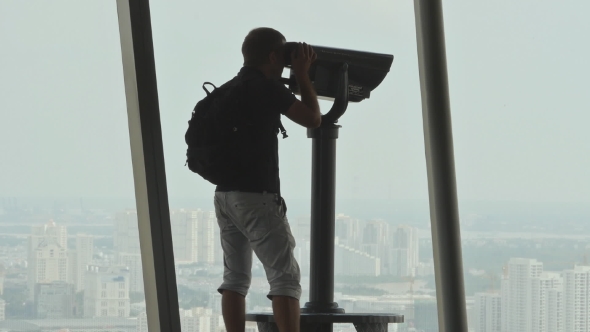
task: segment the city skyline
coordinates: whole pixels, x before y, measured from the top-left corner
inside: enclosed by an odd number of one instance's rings
[[[588,322],[588,299],[590,292],[588,281],[590,277],[590,264],[577,265],[570,269],[559,271],[543,271],[543,262],[534,259],[512,258],[507,263],[507,268],[501,280],[501,289],[496,291],[475,293],[475,332],[585,332],[590,331],[590,326]]]
[[[34,278],[27,281],[31,288],[34,313],[28,320],[35,319],[41,322],[45,319],[63,320],[65,324],[71,318],[130,317],[137,317],[137,329],[145,326],[142,314],[130,316],[130,293],[141,289],[133,289],[134,274],[141,276],[141,265],[136,261],[130,264],[122,258],[130,255],[140,259],[137,214],[134,210],[128,209],[114,213],[112,218],[113,232],[112,253],[103,256],[104,249],[98,250],[94,246],[94,236],[86,234],[70,234],[74,245],[68,246],[68,227],[52,219],[43,224],[32,223],[26,243],[27,259],[34,258],[31,262],[24,262],[25,270]],[[213,211],[179,209],[171,211],[172,228],[177,230],[173,234],[185,233],[184,236],[175,238],[174,248],[191,248],[194,252],[188,254],[182,250],[176,251],[185,258],[178,261],[179,269],[193,263],[216,264],[222,263],[209,257],[219,257],[214,253],[198,254],[204,245],[195,243],[202,239],[213,247],[205,250],[219,253],[221,249],[214,245],[209,236],[202,237],[201,234],[213,234]],[[182,325],[189,329],[196,324],[202,327],[208,327],[210,331],[224,330],[220,327],[219,308],[199,309],[195,307],[190,310],[182,310]],[[300,222],[299,232],[308,232],[309,220]],[[363,227],[370,228],[372,222],[359,221]],[[360,239],[362,235],[354,232],[350,234]],[[352,242],[364,243],[372,240],[366,239]],[[340,215],[340,219],[351,220],[348,216]],[[45,274],[46,270],[55,272]],[[80,270],[85,261],[84,269]],[[252,331],[257,329],[251,326]]]
[[[60,319],[65,322],[74,318],[127,317],[135,321],[134,329],[144,326],[142,311],[137,302],[130,303],[132,292],[141,293],[141,259],[136,213],[132,208],[113,213],[111,218],[106,217],[112,225],[112,248],[94,247],[95,237],[88,234],[68,232],[68,227],[60,224],[58,219],[50,219],[44,224],[31,223],[29,236],[22,243],[28,251],[44,253],[36,258],[37,264],[30,264],[26,269],[30,275],[45,276],[34,285],[33,301],[36,319]],[[364,220],[343,214],[336,214],[336,249],[335,272],[337,286],[335,297],[348,312],[402,312],[406,317],[408,324],[397,326],[403,331],[415,322],[425,332],[437,325],[426,318],[436,298],[435,290],[424,282],[434,274],[433,262],[427,258],[390,272],[381,259],[403,251],[406,258],[397,263],[407,264],[419,255],[417,244],[422,248],[429,239],[413,227],[381,219]],[[512,327],[499,332],[527,331],[536,332],[569,332],[567,324],[582,319],[577,316],[568,317],[567,310],[572,298],[578,298],[581,285],[577,284],[578,276],[583,275],[590,280],[590,267],[585,266],[586,259],[565,270],[553,271],[543,269],[543,261],[514,257],[505,262],[504,272],[495,271],[500,283],[498,287],[466,294],[470,332],[490,332],[502,326]],[[216,278],[211,279],[221,265],[219,260],[209,260],[208,256],[216,257],[220,249],[207,235],[216,232],[212,211],[201,209],[171,209],[174,247],[180,258],[176,263],[180,287],[194,287],[189,280],[200,275],[214,284],[205,287],[209,295],[206,307],[193,306],[182,311],[183,326],[209,326],[212,332],[222,332],[219,321],[215,287]],[[309,266],[305,264],[309,256],[309,218],[301,217],[292,221],[293,231],[298,240],[298,258],[301,262],[304,293],[307,289]],[[374,292],[385,285],[368,283],[362,278],[376,278],[390,277],[401,286],[374,296],[347,294],[356,287],[368,287]],[[263,275],[255,274],[255,283],[252,288],[253,304],[251,310],[271,310],[267,306],[256,304],[267,289]],[[83,281],[76,274],[82,261],[88,263],[87,275],[96,281]],[[203,255],[199,255],[198,238],[205,239],[212,247]],[[90,287],[90,293],[79,300],[80,282],[84,284],[83,290]],[[339,278],[358,278],[352,283],[342,283]],[[472,275],[480,275],[480,271],[472,269],[465,272]],[[587,332],[586,326],[576,328],[576,332]],[[31,273],[41,271],[41,266],[52,273]],[[6,316],[4,301],[0,315]],[[98,280],[110,280],[106,287]],[[531,266],[525,271],[520,271],[520,266]],[[62,280],[64,275],[58,271],[66,271],[66,281]],[[343,326],[339,331],[348,332],[348,327]],[[51,251],[60,259],[51,259]],[[123,279],[124,291],[118,290]],[[23,259],[35,256],[28,253]],[[57,306],[48,303],[63,303]],[[404,268],[407,273],[399,274]]]

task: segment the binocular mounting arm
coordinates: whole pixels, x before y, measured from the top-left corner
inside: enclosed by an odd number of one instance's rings
[[[348,69],[349,67],[347,63],[342,63],[338,73],[338,85],[334,102],[331,108],[327,113],[322,115],[322,126],[326,125],[327,126],[333,125],[338,122],[338,120],[345,112],[348,106],[349,101],[348,74]],[[293,78],[279,78],[280,82],[287,85],[291,85],[294,83]]]
[[[348,106],[349,99],[348,76],[348,63],[343,63],[339,71],[338,86],[335,99],[330,111],[323,115],[322,116],[322,126],[328,126],[333,125],[338,122],[338,120],[345,112]]]

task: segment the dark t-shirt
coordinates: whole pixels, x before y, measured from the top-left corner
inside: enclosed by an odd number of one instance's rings
[[[216,191],[222,191],[267,192],[280,194],[279,166],[277,129],[281,114],[285,114],[297,99],[292,92],[277,80],[269,79],[258,69],[251,67],[243,67],[236,78],[245,81],[245,93],[244,110],[255,123],[260,124],[260,129],[253,133],[254,148],[253,152],[255,161],[251,168],[241,170],[242,174],[236,183],[224,186],[217,186]]]

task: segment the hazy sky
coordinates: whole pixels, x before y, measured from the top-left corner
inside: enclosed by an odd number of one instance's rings
[[[587,92],[590,73],[589,19],[590,3],[586,1],[444,1],[446,37],[459,198],[463,200],[549,201],[590,202],[590,103]],[[343,127],[338,142],[337,189],[339,198],[427,199],[427,187],[413,5],[413,1],[256,1],[256,6],[244,1],[162,1],[151,1],[153,29],[169,194],[171,198],[212,197],[213,187],[185,168],[184,134],[194,103],[205,96],[200,84],[208,80],[220,85],[235,75],[241,66],[240,43],[251,28],[268,25],[281,31],[290,41],[392,54],[396,57],[390,73],[368,100],[352,105],[340,122]],[[0,196],[132,197],[134,193],[115,1],[3,1],[0,7]],[[291,137],[280,141],[282,188],[286,198],[307,198],[310,192],[311,144],[304,129],[286,120],[285,125]],[[326,112],[331,104],[322,100],[321,107]]]

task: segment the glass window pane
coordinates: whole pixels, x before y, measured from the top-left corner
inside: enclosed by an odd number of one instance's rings
[[[584,2],[555,3],[548,1],[502,1],[491,3],[471,3],[463,5],[445,2],[445,16],[448,65],[452,107],[458,192],[461,218],[465,281],[470,327],[473,331],[587,331],[587,310],[575,302],[578,296],[586,296],[587,288],[582,280],[575,281],[576,277],[587,277],[590,206],[590,141],[587,132],[589,102],[585,92],[590,66],[586,60],[590,54],[590,49],[583,42],[590,25],[583,15],[590,7]]]
[[[194,105],[206,95],[201,86],[206,80],[220,86],[236,75],[243,64],[241,45],[249,30],[261,26],[273,27],[283,33],[288,41],[304,41],[310,44],[396,55],[391,71],[369,99],[357,104],[352,104],[339,122],[342,126],[337,144],[337,194],[336,301],[349,312],[394,312],[406,315],[406,324],[392,324],[389,328],[401,330],[410,326],[436,326],[434,282],[421,108],[414,28],[413,5],[409,2],[379,2],[350,6],[334,1],[319,1],[311,7],[271,1],[258,2],[256,8],[244,2],[210,3],[205,10],[196,3],[175,3],[152,0],[151,5],[170,205],[172,210],[175,253],[178,267],[179,301],[183,309],[207,307],[218,317],[221,309],[216,289],[222,282],[222,260],[218,226],[215,221],[213,201],[215,187],[184,167],[186,150],[184,136]],[[301,269],[303,291],[300,306],[309,300],[309,243],[311,172],[311,142],[304,128],[283,117],[283,123],[289,135],[287,139],[279,139],[281,191],[288,207],[287,217],[296,240],[295,255]],[[270,311],[271,302],[266,298],[269,288],[264,269],[258,259],[254,258],[252,280],[247,299],[247,311]],[[213,231],[213,242],[206,242],[206,249],[201,247],[198,236],[210,236]],[[199,257],[200,250],[212,251],[212,261]],[[332,102],[320,100],[320,107],[324,113],[330,109]],[[337,328],[354,328],[349,325]]]
[[[42,330],[147,331],[141,259],[129,143],[129,138],[116,5],[115,1],[99,2],[55,1],[9,1],[0,3],[0,73],[0,138],[2,142],[0,188],[0,329],[20,330],[27,320],[28,327]]]

